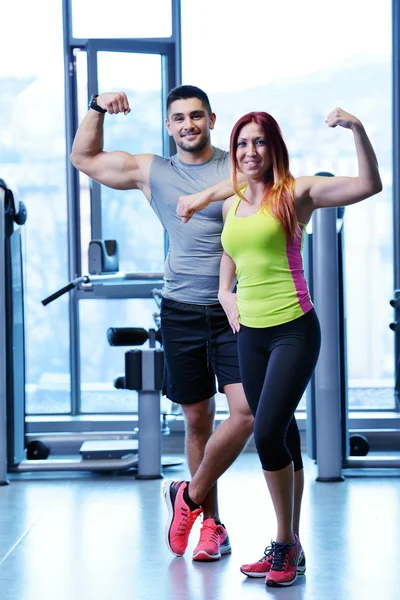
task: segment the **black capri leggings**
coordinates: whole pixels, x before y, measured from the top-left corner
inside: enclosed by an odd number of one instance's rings
[[[263,469],[267,471],[275,471],[287,467],[293,460],[295,472],[303,467],[301,455],[300,437],[294,414],[315,368],[319,354],[321,338],[319,322],[314,308],[301,317],[281,325],[265,328],[251,328],[241,325],[238,337],[239,364],[243,386],[250,408],[255,418],[254,431],[254,440]]]

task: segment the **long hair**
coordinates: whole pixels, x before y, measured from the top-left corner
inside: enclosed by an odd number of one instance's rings
[[[264,180],[266,184],[273,184],[267,186],[261,201],[261,208],[270,212],[280,223],[289,241],[294,242],[299,232],[299,227],[295,211],[294,190],[294,178],[289,171],[289,158],[288,151],[278,124],[272,116],[265,112],[250,112],[241,117],[234,126],[230,138],[230,152],[233,187],[235,192],[241,199],[246,200],[239,189],[237,179],[238,162],[236,157],[237,143],[242,127],[254,121],[263,131],[268,148],[272,163],[271,170],[266,171]]]

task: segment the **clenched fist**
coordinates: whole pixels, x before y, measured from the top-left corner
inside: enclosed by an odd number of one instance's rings
[[[210,200],[206,191],[202,191],[190,195],[180,196],[177,205],[176,214],[181,217],[183,222],[186,223],[190,220],[194,213],[199,211],[209,205]]]
[[[127,97],[124,92],[108,92],[100,94],[97,98],[96,101],[99,106],[105,110],[110,114],[116,114],[123,113],[126,115],[131,111]]]
[[[362,126],[361,122],[354,116],[349,113],[338,107],[337,107],[328,115],[325,121],[330,127],[334,127],[339,126],[346,128],[352,129]]]

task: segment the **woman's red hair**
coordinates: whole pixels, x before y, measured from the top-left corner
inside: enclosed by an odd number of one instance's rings
[[[288,151],[278,124],[272,116],[264,112],[250,112],[241,117],[234,126],[230,138],[230,151],[233,186],[235,192],[241,199],[246,200],[239,189],[237,179],[238,162],[236,157],[237,143],[241,129],[249,123],[254,122],[260,126],[263,131],[272,162],[272,168],[265,173],[265,182],[273,185],[266,187],[261,203],[261,207],[268,210],[278,220],[290,241],[294,242],[298,234],[299,228],[295,210],[294,191],[294,178],[289,171],[289,158]]]

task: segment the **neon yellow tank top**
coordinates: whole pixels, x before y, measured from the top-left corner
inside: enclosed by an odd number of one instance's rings
[[[242,199],[236,197],[227,215],[221,239],[224,250],[232,259],[236,265],[237,287],[237,298],[240,323],[246,326],[257,328],[276,326],[298,318],[313,308],[303,268],[302,253],[306,232],[304,224],[300,224],[299,233],[294,243],[288,242],[280,223],[266,210],[260,210],[251,216],[240,218],[235,215]]]

